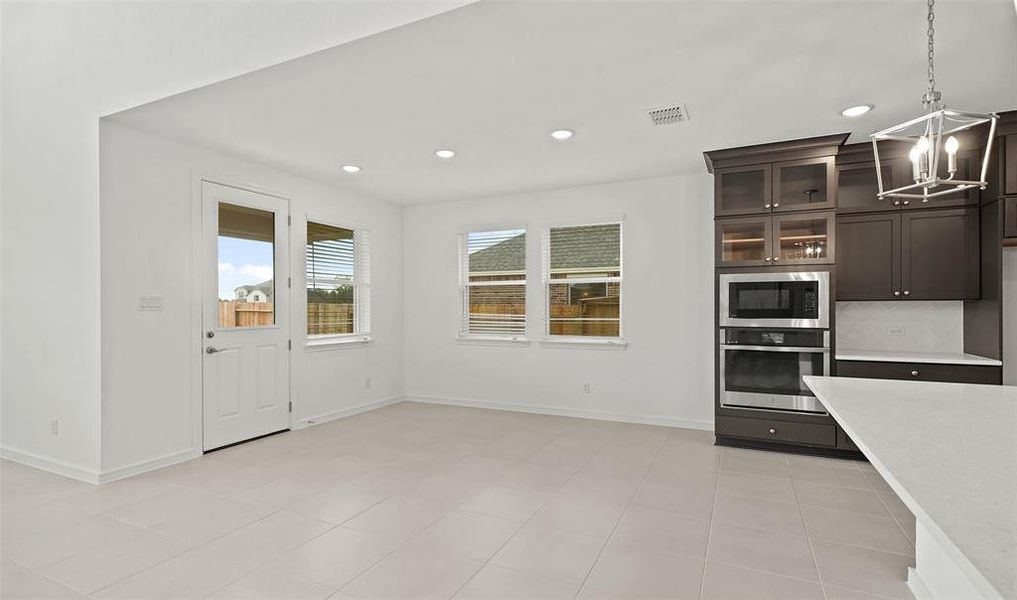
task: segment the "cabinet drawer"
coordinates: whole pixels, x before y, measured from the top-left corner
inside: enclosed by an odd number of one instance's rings
[[[766,419],[745,418],[717,415],[715,421],[716,435],[789,443],[831,447],[837,447],[836,426],[830,425],[799,423]]]
[[[836,361],[836,376],[867,378],[983,384],[993,384],[998,385],[1002,383],[1002,369],[997,366],[986,366],[916,363],[906,363],[867,361]]]

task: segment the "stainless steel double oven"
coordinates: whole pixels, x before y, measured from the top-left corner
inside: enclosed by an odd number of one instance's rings
[[[824,271],[725,273],[719,275],[718,303],[719,313],[719,380],[720,404],[725,408],[758,409],[825,415],[827,411],[801,379],[806,375],[825,375],[830,373],[830,311],[832,306],[828,272]]]

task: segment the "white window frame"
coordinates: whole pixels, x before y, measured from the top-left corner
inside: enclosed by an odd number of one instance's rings
[[[457,249],[458,261],[459,298],[460,302],[457,340],[461,343],[490,345],[529,345],[530,341],[526,333],[529,327],[530,304],[529,299],[529,254],[530,232],[526,224],[510,224],[484,225],[466,228],[459,233]],[[526,235],[526,257],[524,263],[524,279],[505,282],[469,282],[469,265],[468,242],[470,233],[505,231],[522,230]],[[522,285],[524,289],[523,295],[526,302],[526,311],[524,315],[524,334],[470,334],[467,329],[469,318],[469,300],[468,291],[470,287],[493,287],[502,285]]]
[[[625,226],[623,217],[598,219],[581,219],[550,223],[542,229],[541,248],[541,263],[543,294],[542,329],[541,346],[586,347],[612,349],[625,349],[628,345],[624,337],[624,307],[625,297],[623,280],[624,276],[624,234]],[[551,318],[550,314],[551,300],[551,283],[556,284],[596,283],[617,283],[619,290],[619,336],[571,336],[550,334]],[[619,225],[619,277],[560,278],[551,280],[550,237],[551,229],[615,224]]]
[[[371,265],[370,230],[366,225],[308,213],[304,223],[304,238],[302,279],[304,284],[302,319],[306,350],[315,350],[362,346],[374,342],[371,330]],[[354,231],[354,272],[353,277],[354,299],[354,332],[347,334],[330,334],[308,335],[307,308],[307,228],[309,222]]]

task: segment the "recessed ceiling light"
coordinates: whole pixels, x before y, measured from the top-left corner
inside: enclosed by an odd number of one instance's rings
[[[455,156],[456,152],[452,150],[446,149],[440,149],[433,152],[438,157],[444,159],[449,159]]]
[[[361,171],[361,167],[356,165],[348,164],[346,165],[342,165],[341,169],[347,173],[357,173]]]
[[[574,131],[566,129],[559,129],[553,131],[550,133],[551,137],[557,140],[564,140],[568,139],[574,135]]]
[[[873,106],[871,105],[858,105],[846,108],[841,111],[841,114],[846,117],[855,117],[863,115],[872,110]]]

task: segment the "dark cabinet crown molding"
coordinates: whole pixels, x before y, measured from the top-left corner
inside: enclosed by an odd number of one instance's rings
[[[777,162],[797,159],[836,155],[839,149],[850,136],[849,132],[844,133],[792,140],[768,143],[737,148],[724,149],[704,152],[704,158],[708,169],[711,174],[718,168]]]

